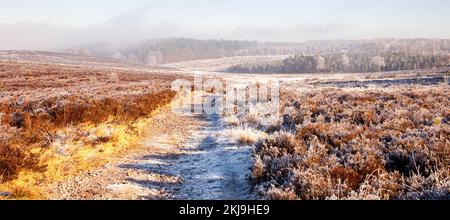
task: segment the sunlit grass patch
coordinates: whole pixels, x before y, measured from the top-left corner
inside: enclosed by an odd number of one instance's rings
[[[254,144],[261,139],[267,137],[267,134],[263,132],[253,128],[247,126],[243,126],[241,127],[235,128],[230,131],[230,137],[237,143],[241,145],[252,145]]]
[[[240,119],[235,115],[228,115],[230,116],[223,117],[222,120],[227,126],[238,127],[241,123]]]

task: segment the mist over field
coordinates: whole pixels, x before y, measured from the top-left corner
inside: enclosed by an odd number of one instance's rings
[[[2,0],[3,5],[0,11],[0,33],[2,37],[0,49],[29,49],[56,50],[92,42],[127,43],[146,39],[182,37],[202,39],[255,40],[266,42],[300,42],[312,40],[359,39],[386,38],[450,38],[450,31],[447,27],[450,17],[446,10],[450,3],[442,0],[422,1],[418,0],[410,1],[403,0],[395,1],[342,0],[301,1],[288,0],[276,1],[263,0],[235,1],[216,0],[212,1],[198,0],[185,1],[173,0],[159,0],[145,1],[141,0],[123,1],[79,1],[75,4],[64,1],[46,0],[37,2],[24,0],[18,1]]]

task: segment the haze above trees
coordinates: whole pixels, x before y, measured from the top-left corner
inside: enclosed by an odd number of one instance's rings
[[[349,72],[415,69],[445,66],[449,64],[450,40],[442,39],[384,39],[362,40],[345,40],[313,41],[301,43],[272,43],[252,41],[217,40],[200,40],[184,38],[169,38],[167,39],[153,39],[127,44],[118,45],[105,43],[96,43],[83,45],[64,50],[66,52],[119,59],[126,62],[150,65],[156,65],[204,59],[210,59],[239,56],[274,55],[291,55],[293,56],[283,61],[267,64],[259,64],[250,66],[242,65],[230,68],[231,71],[254,72],[252,71],[265,72],[281,71],[286,72]]]

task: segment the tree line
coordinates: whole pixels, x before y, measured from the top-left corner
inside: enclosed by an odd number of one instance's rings
[[[204,59],[211,59],[236,56],[286,55],[299,54],[329,54],[324,57],[334,54],[349,54],[349,59],[358,54],[381,54],[380,56],[386,56],[382,54],[404,54],[411,56],[415,56],[415,54],[429,54],[450,53],[450,40],[444,39],[383,39],[361,40],[342,40],[312,41],[300,43],[272,43],[252,41],[222,40],[201,40],[185,38],[169,38],[165,39],[154,39],[146,40],[124,44],[102,43],[92,43],[68,49],[65,52],[120,59],[125,62],[154,65]]]
[[[414,53],[413,54],[407,53],[393,52],[395,53],[382,53],[378,54],[362,53],[340,54],[311,55],[299,54],[292,56],[283,60],[269,63],[249,64],[241,64],[230,67],[226,70],[230,72],[251,73],[318,73],[322,72],[327,73],[338,72],[373,72],[388,71],[409,70],[437,68],[450,66],[450,53],[430,53],[426,54]]]

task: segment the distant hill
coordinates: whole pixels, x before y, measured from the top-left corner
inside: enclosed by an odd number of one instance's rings
[[[169,39],[157,39],[149,40],[123,45],[117,45],[104,43],[88,44],[66,50],[66,52],[87,54],[95,56],[108,57],[118,59],[129,62],[151,65],[156,65],[194,60],[228,57],[247,53],[259,47],[258,43],[254,41],[237,41],[215,40],[198,40],[182,38],[173,38]]]
[[[429,53],[450,52],[450,40],[438,39],[384,39],[362,40],[341,40],[319,41],[312,41],[301,43],[272,43],[252,41],[218,40],[200,40],[184,38],[170,38],[166,39],[153,39],[127,44],[92,43],[78,46],[64,50],[66,52],[74,54],[84,54],[101,57],[119,59],[126,62],[150,65],[157,65],[197,60],[242,56],[283,55],[305,54],[312,55],[328,55],[332,54],[361,53],[375,54],[388,53],[405,53],[409,54],[420,53]]]
[[[52,64],[72,66],[86,66],[91,67],[114,68],[118,68],[149,70],[174,70],[176,69],[165,67],[144,65],[140,64],[136,64],[125,62],[121,60],[106,57],[98,56],[93,56],[78,54],[62,53],[43,51],[36,51],[14,50],[0,50],[0,61],[5,61],[22,62],[42,64]]]

